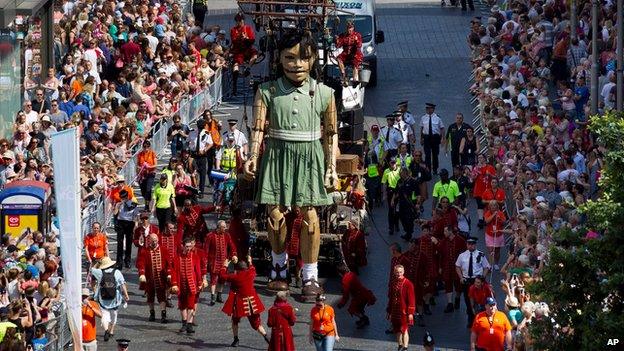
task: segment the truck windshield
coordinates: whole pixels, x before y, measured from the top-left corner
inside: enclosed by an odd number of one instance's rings
[[[372,16],[358,16],[344,15],[340,15],[336,17],[338,17],[340,21],[336,28],[333,28],[337,25],[335,23],[331,18],[328,22],[328,27],[332,28],[332,34],[337,35],[346,32],[346,26],[347,20],[353,20],[355,26],[355,30],[361,34],[363,43],[371,42],[373,34],[373,27]]]

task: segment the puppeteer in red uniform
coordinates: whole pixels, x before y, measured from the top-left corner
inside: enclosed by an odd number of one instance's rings
[[[155,321],[154,301],[156,296],[161,308],[161,323],[167,323],[166,308],[166,293],[172,274],[172,263],[169,259],[170,256],[166,248],[159,245],[159,237],[155,234],[150,234],[145,248],[139,251],[137,256],[136,265],[139,275],[140,288],[145,291],[150,311],[149,321]]]
[[[252,328],[260,333],[268,343],[269,341],[266,335],[266,332],[261,324],[261,319],[260,314],[266,309],[258,295],[254,286],[254,282],[256,275],[256,271],[252,263],[251,257],[247,255],[247,262],[239,261],[236,265],[236,269],[235,273],[227,273],[227,267],[230,261],[225,261],[221,268],[219,279],[230,284],[230,290],[227,300],[222,309],[223,312],[232,318],[232,328],[234,335],[232,346],[238,346],[238,326],[240,319],[246,316]]]
[[[343,49],[342,53],[338,55],[337,59],[342,76],[344,81],[346,78],[345,65],[349,65],[353,67],[353,81],[359,81],[359,76],[358,71],[363,61],[362,46],[362,37],[360,33],[356,31],[352,21],[347,21],[347,32],[339,34],[336,38],[336,46]]]
[[[412,282],[404,276],[404,267],[398,264],[395,268],[394,273],[397,277],[393,281],[388,293],[388,303],[386,311],[391,322],[394,332],[398,334],[403,334],[408,332],[409,326],[413,325],[413,319],[416,309],[416,303],[414,293],[414,288]]]
[[[205,241],[205,237],[209,232],[203,215],[215,211],[215,207],[210,205],[206,206],[197,205],[193,205],[190,199],[186,199],[184,203],[183,209],[179,215],[177,221],[178,238],[182,239],[184,237],[188,235],[193,235],[197,243],[202,243]]]
[[[341,243],[342,251],[345,262],[351,271],[358,272],[359,268],[367,265],[367,246],[364,232],[358,228],[360,220],[354,219],[349,222],[349,227],[345,234],[342,236]]]
[[[434,291],[438,275],[437,252],[438,239],[431,235],[431,228],[428,223],[421,226],[422,230],[421,234],[410,251],[411,268],[409,277],[416,287],[417,303],[419,307],[424,305],[424,313],[431,316],[431,311],[428,303],[431,298]]]
[[[172,285],[172,293],[178,293],[178,308],[180,309],[183,323],[180,332],[194,333],[193,325],[194,309],[201,290],[207,286],[207,282],[205,279],[207,263],[204,254],[199,250],[195,248],[195,242],[193,236],[188,236],[184,238],[182,247],[179,251],[174,262],[174,271]]]
[[[338,269],[342,276],[341,282],[342,286],[342,297],[337,306],[338,308],[342,308],[350,300],[348,311],[352,316],[356,316],[360,319],[356,323],[358,330],[370,324],[369,319],[365,314],[365,310],[366,306],[371,306],[375,304],[376,298],[372,292],[364,286],[355,272],[349,271],[343,267]]]
[[[159,239],[159,245],[165,249],[169,256],[167,257],[168,261],[172,263],[179,248],[181,244],[181,238],[177,237],[177,232],[173,223],[167,223],[166,229],[160,234]]]
[[[462,288],[461,280],[457,274],[455,264],[459,255],[463,252],[467,250],[466,240],[462,236],[458,235],[456,228],[446,227],[444,230],[445,237],[440,241],[438,249],[441,258],[440,263],[441,274],[444,284],[447,297],[447,305],[444,312],[449,313],[456,309],[460,309],[460,299]],[[455,291],[456,297],[455,295],[454,303],[451,302],[453,291]]]
[[[287,301],[287,292],[282,291],[278,292],[273,306],[268,310],[267,326],[271,328],[271,335],[268,350],[271,351],[295,351],[295,345],[291,327],[295,325],[296,319],[293,308]]]
[[[254,65],[258,55],[257,51],[254,47],[255,39],[255,33],[251,26],[245,24],[245,19],[243,13],[238,13],[235,17],[236,25],[230,29],[230,37],[232,42],[230,51],[232,56],[233,63],[232,70],[232,77],[233,81],[232,92],[233,96],[237,94],[237,81],[239,74],[239,66],[248,63],[248,65],[244,71],[244,75],[247,76],[251,73],[249,67]]]
[[[149,235],[152,234],[160,235],[159,228],[157,225],[151,224],[149,220],[150,216],[150,212],[142,212],[140,215],[140,224],[134,229],[133,238],[133,243],[138,249],[138,254],[145,247],[148,240]]]
[[[210,305],[214,305],[216,296],[216,302],[223,302],[221,297],[222,285],[219,279],[219,274],[223,265],[226,260],[231,259],[237,256],[236,248],[230,236],[226,231],[228,225],[222,220],[218,221],[216,230],[208,234],[204,247],[204,249],[207,255],[208,267],[208,271],[210,274],[210,280],[211,298]],[[219,285],[217,294],[215,297],[215,293],[217,290],[217,283]]]
[[[241,210],[235,207],[232,211],[232,216],[230,220],[228,231],[232,240],[234,243],[238,256],[243,257],[247,257],[249,250],[249,234],[245,228],[241,218]]]

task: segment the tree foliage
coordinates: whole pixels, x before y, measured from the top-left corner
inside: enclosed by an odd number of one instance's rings
[[[604,153],[604,164],[601,174],[600,183],[601,193],[598,199],[587,201],[579,210],[587,216],[583,227],[574,230],[562,229],[554,234],[554,245],[550,250],[547,264],[541,273],[542,279],[529,287],[536,300],[548,302],[551,313],[549,318],[533,321],[529,329],[537,350],[598,350],[609,349],[606,342],[610,338],[620,338],[624,329],[624,138],[624,115],[612,113],[591,118],[590,129]],[[600,239],[585,240],[586,232],[590,229],[601,233]]]

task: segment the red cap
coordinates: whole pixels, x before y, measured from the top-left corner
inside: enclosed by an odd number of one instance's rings
[[[375,124],[371,126],[371,131],[375,130],[378,131],[380,130],[379,125]]]

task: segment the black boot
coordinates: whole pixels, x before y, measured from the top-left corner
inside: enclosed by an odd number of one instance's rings
[[[445,309],[444,308],[444,313],[452,313],[454,311],[454,307],[452,303],[448,303]]]
[[[429,315],[433,314],[432,313],[430,309],[429,304],[424,304],[424,314]]]
[[[109,330],[105,331],[104,337],[104,341],[107,342],[110,338],[111,335],[109,331],[107,331]]]
[[[167,310],[162,310],[161,313],[161,323],[163,324],[167,324],[168,322],[166,311]]]
[[[237,347],[239,344],[239,340],[238,336],[235,336],[233,341],[230,346],[233,347]]]
[[[216,298],[216,302],[221,303],[223,303],[222,294],[221,292],[217,292]]]
[[[370,323],[369,319],[368,317],[364,315],[361,319],[356,322],[357,325],[357,329],[361,329],[369,325]]]
[[[460,298],[458,297],[457,296],[454,300],[454,308],[455,310],[459,310],[460,308]]]
[[[150,310],[150,315],[148,320],[151,322],[155,321],[155,312],[154,310]]]
[[[195,333],[195,331],[193,325],[191,323],[187,323],[186,326],[186,330],[187,334],[191,334]]]
[[[211,298],[209,304],[210,306],[214,306],[215,304],[215,295],[213,294],[211,294]]]
[[[187,325],[186,321],[182,321],[182,325],[180,329],[179,330],[180,333],[182,333],[186,331],[187,329]]]

